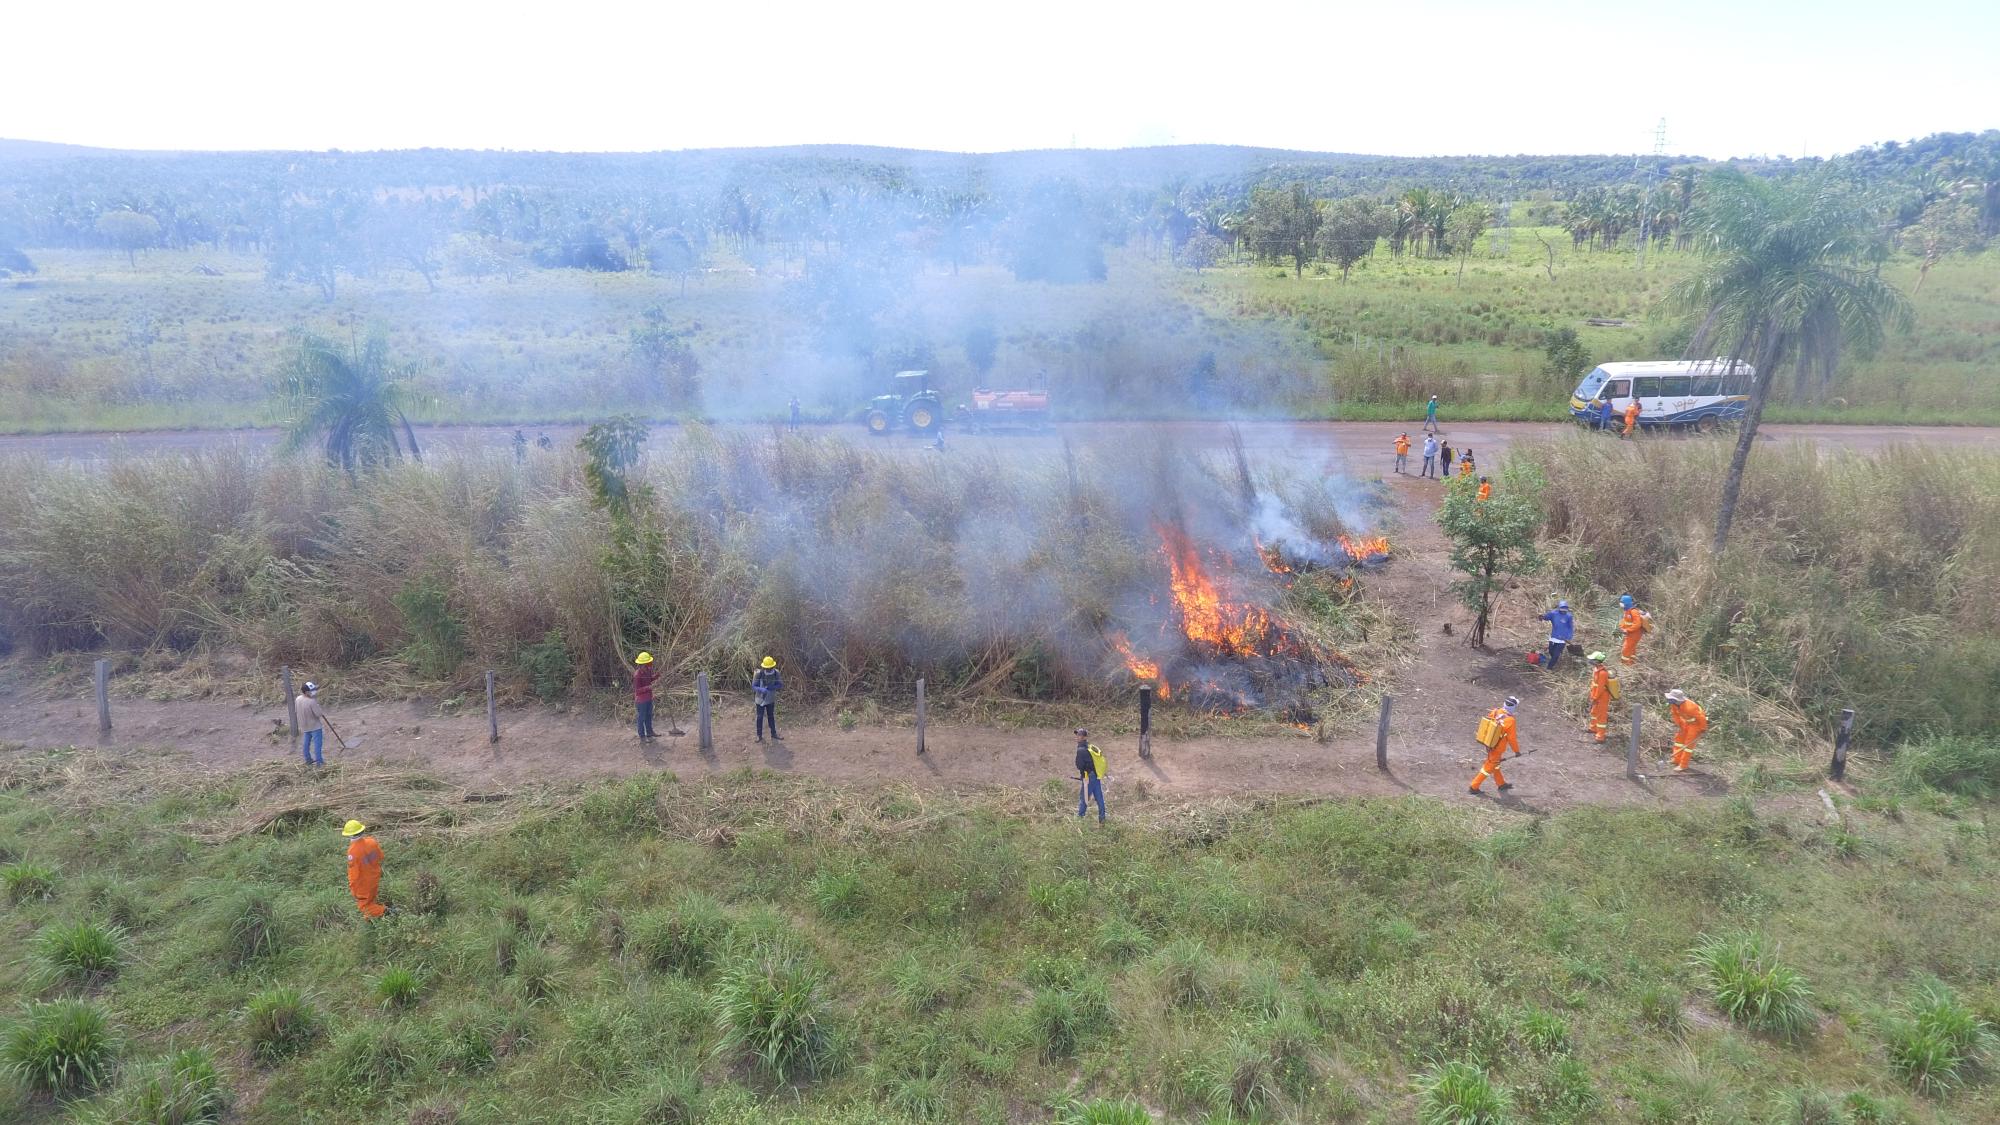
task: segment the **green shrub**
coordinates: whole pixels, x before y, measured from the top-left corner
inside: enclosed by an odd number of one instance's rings
[[[1893,764],[1893,775],[1905,789],[1925,787],[1982,800],[2000,791],[2000,739],[1971,736],[1934,736],[1905,744],[1896,749]]]
[[[1242,1036],[1233,1036],[1219,1053],[1204,1062],[1199,1071],[1207,1104],[1230,1113],[1256,1119],[1271,1109],[1280,1099],[1281,1091],[1277,1065],[1261,1044]]]
[[[0,867],[0,886],[4,887],[7,898],[12,903],[49,900],[55,897],[58,876],[56,869],[48,865],[24,859]]]
[[[1793,1091],[1784,1097],[1781,1110],[1782,1125],[1848,1125],[1848,1116],[1839,1100],[1824,1091],[1811,1087],[1805,1087]]]
[[[404,1025],[364,1024],[348,1029],[340,1035],[312,1062],[324,1085],[351,1094],[380,1094],[415,1075],[424,1068],[425,1060],[418,1040]]]
[[[1101,981],[1088,981],[1073,987],[1040,989],[1033,994],[1028,1011],[1028,1020],[1032,1035],[1043,1058],[1053,1060],[1073,1056],[1089,1038],[1109,1031],[1115,1021],[1108,995]]]
[[[1415,1080],[1419,1096],[1419,1121],[1424,1125],[1499,1125],[1509,1120],[1510,1100],[1505,1089],[1493,1085],[1483,1068],[1462,1062],[1450,1062],[1439,1065]]]
[[[217,909],[217,925],[223,957],[231,966],[240,967],[276,952],[282,945],[284,927],[277,901],[268,892],[257,888],[244,888],[225,898]]]
[[[814,908],[821,916],[833,920],[848,918],[859,912],[863,903],[863,886],[859,875],[852,872],[822,871],[814,876],[808,888],[808,897]]]
[[[890,967],[891,990],[912,1013],[922,1014],[958,1004],[971,993],[976,977],[976,969],[972,962],[945,952],[929,951],[913,951],[900,954]]]
[[[1531,1120],[1551,1123],[1592,1122],[1600,1119],[1603,1100],[1596,1089],[1588,1069],[1581,1060],[1565,1056],[1548,1060],[1530,1069],[1515,1093],[1515,1098]]]
[[[250,1000],[245,1011],[246,1032],[253,1055],[261,1062],[274,1063],[293,1056],[320,1036],[322,1027],[321,1017],[302,992],[294,988],[278,987],[259,993]]]
[[[681,896],[671,909],[647,911],[631,921],[628,948],[652,968],[692,977],[703,975],[717,966],[726,951],[731,928],[729,919],[720,904],[704,895],[690,892]]]
[[[950,1080],[945,1074],[935,1071],[900,1074],[890,1082],[884,1099],[889,1107],[909,1119],[920,1121],[942,1121],[952,1119],[953,1099]]]
[[[85,986],[102,981],[116,974],[122,963],[123,931],[87,920],[66,924],[54,924],[44,928],[36,937],[36,953],[43,970],[52,980]]]
[[[1097,957],[1113,964],[1121,964],[1143,955],[1151,949],[1153,943],[1145,930],[1126,918],[1114,915],[1106,918],[1099,924],[1093,944]]]
[[[1787,1037],[1802,1035],[1816,1024],[1806,980],[1796,971],[1776,960],[1775,951],[1768,949],[1761,935],[1750,934],[1710,939],[1694,951],[1691,966],[1701,973],[1718,1008],[1732,1020],[1762,1031]]]
[[[1881,1099],[1864,1091],[1854,1091],[1843,1100],[1843,1107],[1854,1125],[1902,1125],[1907,1119],[1907,1114],[1903,1107],[1895,1102]]]
[[[1684,999],[1680,992],[1668,986],[1652,983],[1643,988],[1639,996],[1638,1011],[1642,1022],[1664,1032],[1677,1033],[1682,1025]]]
[[[552,629],[545,633],[539,642],[522,646],[519,652],[520,669],[528,679],[534,693],[544,703],[554,703],[567,696],[574,678],[574,663],[565,637],[561,629]]]
[[[1179,938],[1164,946],[1156,956],[1156,967],[1168,1007],[1177,1010],[1188,1010],[1207,1006],[1214,1001],[1216,986],[1216,971],[1214,958],[1199,940],[1192,938]]]
[[[209,1052],[198,1048],[183,1049],[141,1070],[135,1078],[122,1086],[101,1120],[127,1125],[204,1125],[218,1121],[229,1105],[228,1089]]]
[[[1945,1093],[1960,1084],[1967,1069],[1980,1063],[1990,1048],[1993,1033],[1977,1015],[1941,983],[1924,985],[1906,1005],[1905,1015],[1888,1023],[1884,1032],[1890,1068],[1918,1092],[1935,1095]]]
[[[422,982],[416,973],[408,969],[393,966],[384,972],[377,981],[374,990],[376,998],[383,1007],[391,1009],[407,1008],[415,1004],[422,991]]]
[[[831,1008],[822,974],[799,959],[760,954],[740,960],[723,972],[711,1001],[726,1046],[746,1051],[781,1082],[800,1074],[819,1078],[832,1070],[838,1061]]]
[[[431,680],[441,680],[450,676],[464,659],[463,626],[451,613],[449,593],[443,580],[435,575],[428,575],[409,582],[391,598],[409,638],[402,655],[422,677]]]
[[[18,1022],[8,1030],[4,1045],[0,1049],[0,1065],[23,1085],[45,1092],[61,1093],[97,1087],[109,1077],[117,1059],[119,1045],[101,1008],[87,1000],[63,999],[31,1004]]]
[[[517,948],[513,956],[512,977],[515,989],[531,1003],[549,1000],[563,989],[562,966],[556,955],[540,945],[526,944]]]
[[[1522,1041],[1532,1050],[1544,1056],[1551,1056],[1568,1052],[1570,1048],[1570,1034],[1568,1026],[1560,1017],[1544,1011],[1536,1010],[1528,1013],[1523,1019],[1520,1032]]]

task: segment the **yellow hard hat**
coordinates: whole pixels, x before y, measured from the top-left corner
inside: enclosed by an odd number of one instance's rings
[[[765,669],[771,669],[776,668],[777,664],[776,659],[770,656],[765,656],[761,662],[761,667]]]
[[[342,834],[346,837],[354,837],[367,830],[365,825],[357,819],[349,819],[343,827]]]
[[[634,663],[640,665],[644,665],[652,663],[654,659],[653,655],[649,652],[641,651],[635,658]]]

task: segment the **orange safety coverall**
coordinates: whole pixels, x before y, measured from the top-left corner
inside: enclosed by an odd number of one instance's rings
[[[1594,669],[1589,693],[1590,717],[1588,732],[1594,735],[1595,741],[1601,743],[1606,740],[1610,702],[1609,671],[1600,665]]]
[[[1484,501],[1489,499],[1492,491],[1492,487],[1490,481],[1480,483],[1480,485],[1477,496],[1477,500]]]
[[[1492,777],[1499,788],[1509,786],[1499,768],[1499,764],[1504,754],[1511,749],[1518,757],[1519,751],[1515,718],[1503,708],[1495,708],[1486,716],[1498,724],[1500,731],[1500,738],[1489,751],[1483,765],[1469,787],[1471,791],[1478,792],[1488,776]]]
[[[1624,610],[1618,629],[1623,636],[1623,643],[1620,659],[1622,664],[1631,665],[1636,664],[1636,653],[1639,642],[1645,628],[1645,615],[1636,607]]]
[[[387,909],[376,900],[380,883],[383,855],[380,845],[370,836],[360,836],[351,841],[347,854],[347,868],[349,885],[360,912],[368,918],[380,918]]]
[[[1670,704],[1669,712],[1676,725],[1672,756],[1676,772],[1686,771],[1692,752],[1698,740],[1708,727],[1708,720],[1704,710],[1691,699]]]
[[[1624,412],[1624,428],[1622,436],[1632,436],[1636,431],[1641,409],[1639,399],[1635,395]]]
[[[1475,469],[1473,460],[1468,458],[1461,458],[1459,464],[1459,475],[1466,476],[1471,476],[1475,474]]]

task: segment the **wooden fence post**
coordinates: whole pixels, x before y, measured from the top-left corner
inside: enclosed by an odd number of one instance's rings
[[[290,735],[294,743],[298,741],[299,729],[292,671],[290,664],[282,665],[282,681]]]
[[[926,752],[926,699],[925,680],[919,677],[916,681],[916,724],[917,752],[920,756]]]
[[[1141,684],[1139,690],[1139,755],[1142,760],[1150,760],[1152,756],[1151,746],[1150,717],[1153,700],[1153,686],[1148,684]]]
[[[485,677],[486,709],[489,722],[489,743],[496,743],[499,739],[499,732],[495,699],[495,674],[493,670],[486,670]]]
[[[108,698],[109,661],[105,659],[100,659],[95,662],[94,671],[94,686],[100,726],[100,733],[108,733],[112,728]]]
[[[704,671],[698,673],[696,678],[698,737],[698,748],[703,751],[713,750],[713,743],[711,721],[711,709],[708,674]]]
[[[1830,771],[1830,780],[1843,782],[1856,712],[1853,708],[1845,708],[1841,711],[1840,722],[1836,735],[1835,746]]]
[[[1388,772],[1387,744],[1392,712],[1392,697],[1386,694],[1381,699],[1376,742],[1376,759],[1378,770]]]
[[[1642,706],[1636,703],[1632,706],[1631,732],[1628,746],[1627,765],[1628,779],[1636,780],[1641,777],[1639,768],[1640,754],[1640,739],[1642,712]]]

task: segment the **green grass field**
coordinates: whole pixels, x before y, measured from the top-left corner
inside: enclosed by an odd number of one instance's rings
[[[949,797],[896,788],[852,792],[760,774],[684,784],[664,775],[471,805],[417,772],[382,770],[305,778],[275,765],[217,783],[142,759],[71,753],[11,757],[0,770],[7,960],[0,972],[10,1037],[38,999],[79,996],[104,1020],[101,1081],[53,1101],[16,1077],[0,1093],[7,1120],[167,1120],[130,1108],[159,1089],[169,1053],[196,1047],[221,1073],[196,1091],[231,1097],[243,1121],[922,1122],[1150,1121],[1110,1109],[1122,1101],[1175,1121],[1407,1122],[1440,1109],[1419,1087],[1444,1076],[1471,1105],[1489,1085],[1512,1109],[1492,1122],[1950,1122],[1994,1119],[2000,1103],[1986,1072],[1948,1046],[1982,1051],[1996,1015],[1997,855],[1982,807],[1858,763],[1863,793],[1831,821],[1805,782],[1771,782],[1761,794],[1670,811],[1582,809],[1533,818],[1415,799],[1162,806],[1118,787],[1110,827],[1078,826],[1071,788]],[[386,853],[388,919],[364,924],[346,891],[338,824],[350,814],[372,821]],[[1749,965],[1695,963],[1705,942],[1752,939]],[[1908,1007],[1937,985],[1952,997],[1927,1023]],[[102,928],[97,946],[66,939],[80,921]],[[1950,1016],[1961,1034],[1941,1047],[1932,1022]]]
[[[822,320],[801,307],[800,262],[756,273],[721,252],[681,297],[678,282],[643,275],[531,269],[512,281],[446,276],[434,293],[414,273],[345,280],[332,303],[297,285],[279,289],[264,280],[260,257],[152,251],[133,269],[111,252],[41,251],[39,276],[0,282],[0,416],[11,431],[254,425],[276,420],[268,380],[286,358],[287,333],[301,327],[337,336],[383,326],[400,354],[425,364],[426,419],[463,422],[574,421],[630,410],[662,417],[682,409],[631,369],[626,341],[648,306],[662,305],[675,325],[695,325],[709,415],[724,418],[772,417],[797,393],[815,418],[847,418],[886,369],[929,365],[954,395],[975,384],[1051,386],[1062,411],[1074,417],[1178,417],[1218,413],[1358,419],[1407,416],[1432,392],[1462,419],[1557,418],[1569,385],[1542,375],[1544,329],[1573,326],[1597,360],[1677,355],[1685,328],[1661,314],[1661,297],[1693,264],[1689,254],[1652,253],[1642,274],[1629,250],[1572,253],[1558,231],[1494,232],[1459,272],[1457,261],[1379,255],[1356,266],[1351,282],[1309,271],[1302,280],[1273,265],[1235,265],[1191,274],[1136,251],[1114,252],[1108,283],[1071,286],[1016,282],[997,266],[926,272],[891,286],[871,327],[872,361],[829,352]],[[1917,297],[1918,327],[1873,358],[1854,358],[1828,404],[1774,407],[1778,420],[1988,423],[1999,419],[2000,258],[1947,258]],[[966,356],[966,333],[989,326],[1000,340],[992,371],[982,378]],[[1898,285],[1914,286],[1915,266],[1900,259],[1887,268]],[[1631,327],[1590,327],[1588,318],[1625,320]],[[1552,268],[1541,238],[1559,246]]]

